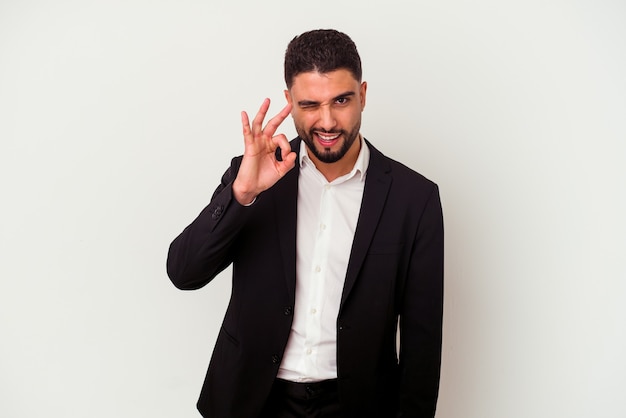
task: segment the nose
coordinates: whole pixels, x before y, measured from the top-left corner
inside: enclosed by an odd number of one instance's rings
[[[336,122],[331,106],[325,105],[319,106],[319,124],[321,128],[327,131],[331,131],[336,127]]]

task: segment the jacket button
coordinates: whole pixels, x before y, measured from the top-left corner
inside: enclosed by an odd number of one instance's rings
[[[293,308],[290,306],[288,306],[284,308],[284,315],[287,316],[291,315],[293,312]]]
[[[212,214],[212,219],[215,220],[216,220],[220,218],[223,212],[224,208],[221,204],[214,209],[214,210]]]
[[[272,356],[272,363],[274,364],[278,364],[280,361],[280,357],[276,354]]]

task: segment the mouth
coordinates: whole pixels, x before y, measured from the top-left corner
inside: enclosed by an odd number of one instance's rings
[[[317,131],[316,130],[315,135],[318,141],[323,147],[327,147],[327,148],[331,147],[336,143],[337,143],[339,138],[341,135],[341,133],[325,133]]]

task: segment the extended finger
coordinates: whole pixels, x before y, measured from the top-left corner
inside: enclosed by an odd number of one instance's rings
[[[262,125],[270,105],[270,99],[266,98],[263,102],[252,123],[252,133],[257,134],[262,132]]]
[[[274,134],[278,128],[287,117],[290,114],[292,106],[288,103],[280,112],[280,113],[273,117],[267,124],[263,131],[264,134],[270,137],[274,135]]]
[[[248,142],[253,139],[251,134],[251,130],[249,120],[249,118],[246,112],[242,110],[241,115],[241,119],[244,138],[245,141]]]

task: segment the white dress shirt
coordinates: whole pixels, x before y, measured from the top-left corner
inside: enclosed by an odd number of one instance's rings
[[[336,378],[336,323],[350,254],[360,210],[370,153],[365,141],[361,140],[361,148],[354,167],[351,172],[330,182],[317,169],[308,155],[306,147],[302,142],[299,157],[300,170],[298,183],[296,256],[296,284],[294,316],[290,335],[278,374],[279,378],[297,382],[309,382]]]

